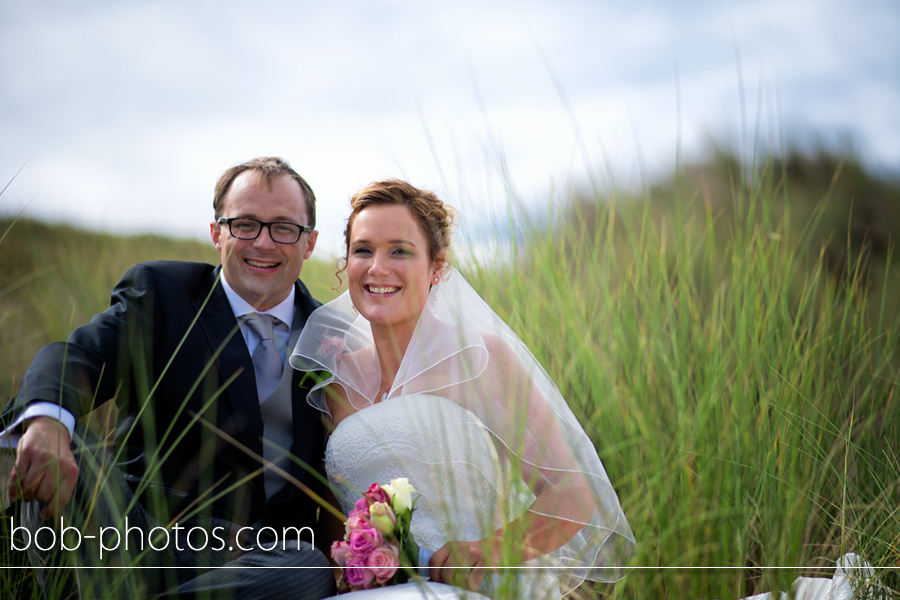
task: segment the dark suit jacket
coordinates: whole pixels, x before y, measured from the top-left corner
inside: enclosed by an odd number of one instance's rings
[[[113,397],[119,408],[116,445],[118,461],[135,493],[151,513],[166,509],[169,514],[153,516],[173,518],[188,506],[206,505],[203,513],[250,525],[262,518],[270,524],[314,525],[316,504],[292,485],[266,504],[263,476],[255,473],[261,466],[263,428],[251,358],[225,294],[217,280],[222,268],[200,263],[162,261],[134,265],[112,292],[110,308],[73,332],[67,342],[52,343],[39,351],[25,375],[18,398],[11,405],[13,415],[35,400],[59,402],[77,417]],[[318,413],[307,404],[299,373],[294,374],[292,455],[319,471],[324,451],[324,433]],[[302,328],[309,314],[320,305],[298,280],[293,329]],[[322,489],[305,468],[293,464],[293,476],[317,490]]]

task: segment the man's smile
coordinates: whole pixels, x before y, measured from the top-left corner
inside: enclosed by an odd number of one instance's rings
[[[275,261],[263,261],[251,259],[245,259],[245,263],[252,267],[259,268],[270,269],[278,267],[282,263]]]

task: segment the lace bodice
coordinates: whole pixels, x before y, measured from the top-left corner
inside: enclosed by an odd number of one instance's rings
[[[467,410],[443,397],[419,394],[392,398],[357,412],[343,420],[331,435],[326,449],[326,466],[328,477],[345,514],[373,482],[384,484],[397,477],[407,477],[419,496],[411,525],[412,534],[420,546],[436,551],[450,539],[471,541],[481,539],[500,526],[504,471],[490,436],[478,418]],[[523,509],[528,498],[521,498],[519,502]]]

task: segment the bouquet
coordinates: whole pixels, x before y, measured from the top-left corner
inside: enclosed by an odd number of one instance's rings
[[[413,498],[414,489],[409,484],[407,478],[392,479],[389,485],[372,484],[350,512],[345,524],[344,540],[333,542],[331,550],[332,559],[344,570],[338,587],[353,590],[366,589],[407,582],[418,560],[418,548],[412,537],[409,527],[417,498]]]

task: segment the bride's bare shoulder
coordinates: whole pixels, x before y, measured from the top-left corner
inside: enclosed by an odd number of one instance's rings
[[[345,418],[356,411],[349,401],[346,389],[336,381],[324,388],[324,395],[326,404],[331,417],[331,423],[332,431]]]
[[[374,348],[371,344],[356,350],[344,351],[338,359],[336,379],[325,388],[325,398],[328,409],[331,415],[332,428],[336,427],[343,419],[357,411],[359,406],[364,406],[369,402],[356,390],[362,383],[361,378],[371,371],[373,366],[377,367],[377,356],[374,352]]]

